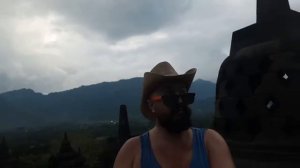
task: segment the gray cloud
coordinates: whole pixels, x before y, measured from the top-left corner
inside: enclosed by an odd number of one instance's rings
[[[138,0],[63,0],[65,1],[57,0],[46,0],[42,1],[38,0],[34,0],[29,4],[26,5],[34,9],[39,8],[36,12],[38,14],[43,13],[45,14],[53,12],[58,14],[64,16],[67,21],[74,23],[89,29],[95,32],[99,32],[107,38],[111,40],[116,40],[123,39],[130,36],[135,35],[149,33],[153,32],[159,29],[163,26],[177,21],[191,6],[191,0]],[[32,14],[32,10],[28,13]]]
[[[154,65],[161,61],[170,61],[180,74],[192,67],[198,68],[197,78],[215,81],[217,77],[219,68],[222,62],[227,56],[229,52],[231,32],[249,25],[255,22],[255,0],[240,1],[236,0],[225,0],[221,2],[217,0],[204,1],[192,0],[101,0],[66,0],[62,1],[58,0],[30,0],[26,1],[17,0],[13,1],[0,1],[0,63],[0,92],[23,88],[31,88],[36,91],[46,93],[74,88],[83,85],[129,78],[143,75],[144,71],[149,71]],[[300,11],[300,1],[290,0],[292,9]]]

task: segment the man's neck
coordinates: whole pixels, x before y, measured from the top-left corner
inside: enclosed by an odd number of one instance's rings
[[[165,142],[175,144],[190,144],[193,135],[192,134],[192,129],[190,128],[179,133],[171,133],[164,128],[160,126],[156,125],[153,129],[150,130],[150,135],[151,133],[153,137],[160,139],[162,143]]]

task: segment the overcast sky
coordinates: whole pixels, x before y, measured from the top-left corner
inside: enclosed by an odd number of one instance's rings
[[[223,60],[228,56],[232,32],[254,23],[256,19],[256,0],[0,0],[0,92],[23,88],[31,88],[37,92],[46,93],[65,90],[85,85],[89,85],[106,81],[113,81],[135,77],[142,77],[144,72],[150,71],[153,66],[162,61],[169,61],[180,74],[193,67],[199,69],[195,77],[215,82],[217,77],[219,68]],[[292,9],[300,11],[300,0],[290,0],[290,5]]]

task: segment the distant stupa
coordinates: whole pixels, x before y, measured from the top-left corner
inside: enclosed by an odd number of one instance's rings
[[[128,120],[127,109],[126,105],[120,105],[119,122],[119,131],[118,129],[119,142],[120,146],[127,140],[131,137],[130,132],[129,124]]]
[[[67,133],[65,133],[58,153],[55,155],[50,156],[49,161],[49,168],[87,168],[86,161],[84,157],[82,155],[80,149],[77,151],[74,150],[71,145],[69,140],[68,139]]]

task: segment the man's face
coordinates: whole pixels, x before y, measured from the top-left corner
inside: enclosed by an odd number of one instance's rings
[[[182,84],[178,83],[179,84],[174,84],[164,85],[155,91],[151,96],[153,105],[154,111],[158,124],[164,128],[171,133],[179,133],[191,127],[191,110],[188,105],[192,103],[194,99],[194,94],[187,93],[186,87]]]

